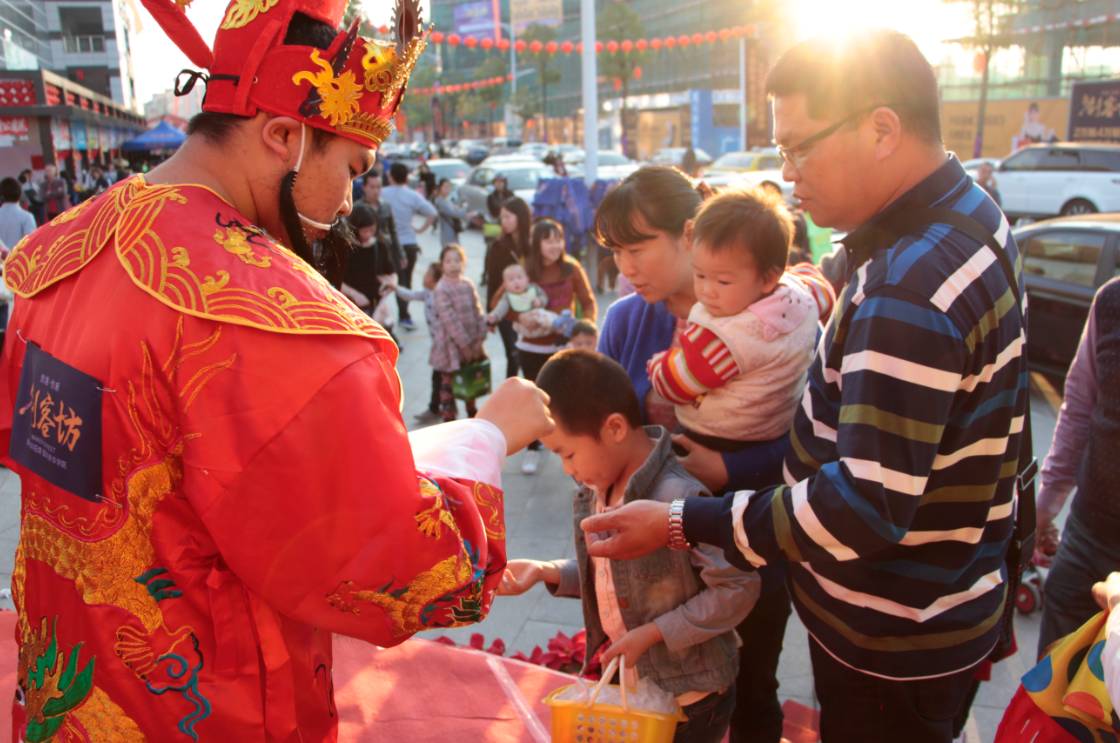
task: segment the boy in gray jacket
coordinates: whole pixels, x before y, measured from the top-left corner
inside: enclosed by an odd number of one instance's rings
[[[591,351],[567,350],[554,355],[539,373],[536,384],[550,396],[550,409],[557,428],[541,441],[562,458],[566,472],[581,484],[574,503],[577,559],[556,561],[510,560],[498,593],[517,596],[542,580],[553,594],[582,598],[587,638],[586,663],[607,640],[611,643],[603,658],[604,664],[616,655],[625,655],[626,667],[675,695],[689,721],[678,726],[675,741],[693,743],[720,742],[727,728],[734,706],[739,642],[734,630],[756,604],[761,584],[756,574],[737,571],[726,562],[721,551],[702,546],[685,551],[662,549],[638,560],[616,561],[589,557],[578,523],[591,514],[640,498],[669,503],[676,499],[710,493],[676,461],[666,429],[656,426],[642,427],[638,398],[624,369],[615,360]]]

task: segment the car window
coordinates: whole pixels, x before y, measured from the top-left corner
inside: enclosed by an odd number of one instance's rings
[[[1120,172],[1120,151],[1094,150],[1082,150],[1081,154],[1082,170],[1088,170],[1097,171]]]
[[[781,160],[778,156],[766,155],[761,158],[760,169],[767,170],[780,169],[782,165]]]
[[[1025,242],[1023,269],[1026,273],[1094,289],[1098,265],[1105,240],[1104,234],[1082,231],[1051,231],[1031,235]]]
[[[490,184],[494,178],[493,171],[488,168],[478,168],[471,177],[470,181],[472,185],[481,186],[486,186]]]
[[[1053,148],[1044,151],[1044,155],[1041,162],[1040,169],[1052,171],[1075,171],[1080,169],[1080,158],[1078,150],[1058,148]]]
[[[551,174],[551,171],[544,169],[517,169],[508,171],[509,187],[512,191],[535,189],[542,175],[546,175]]]
[[[738,153],[730,153],[720,157],[714,164],[714,167],[721,168],[749,168],[754,157],[753,155]]]
[[[621,165],[626,164],[627,160],[625,157],[616,153],[599,153],[599,164],[607,166]]]
[[[1003,161],[1001,170],[1014,171],[1034,170],[1038,169],[1042,162],[1044,151],[1042,148],[1031,148],[1015,154]]]

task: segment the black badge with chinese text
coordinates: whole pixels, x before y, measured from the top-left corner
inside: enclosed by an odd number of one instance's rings
[[[101,385],[98,380],[58,360],[33,343],[27,345],[13,419],[10,454],[13,459],[57,487],[94,502],[101,500]]]

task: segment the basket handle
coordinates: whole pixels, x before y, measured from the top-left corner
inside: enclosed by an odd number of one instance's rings
[[[588,700],[587,705],[589,707],[594,705],[603,688],[614,674],[616,670],[619,672],[622,707],[625,711],[629,711],[627,696],[625,670],[626,669],[624,656],[620,655],[612,659],[604,670],[599,681],[593,689]]]

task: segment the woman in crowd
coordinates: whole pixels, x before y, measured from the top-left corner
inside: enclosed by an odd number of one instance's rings
[[[440,235],[440,242],[441,246],[459,242],[459,234],[469,217],[468,213],[451,199],[452,184],[449,179],[443,178],[439,182],[436,192],[434,203],[439,215]]]
[[[499,211],[500,237],[488,247],[485,255],[483,281],[486,288],[486,311],[493,310],[503,281],[502,274],[504,269],[511,264],[521,262],[527,254],[529,249],[531,222],[531,212],[527,203],[519,197],[513,197],[505,202]],[[518,376],[519,362],[516,346],[516,333],[509,319],[501,321],[498,325],[507,360],[506,377]]]
[[[627,370],[642,403],[646,422],[677,430],[674,406],[653,390],[647,372],[647,362],[654,354],[679,345],[679,335],[696,300],[685,227],[696,215],[703,196],[691,180],[674,167],[646,166],[633,173],[605,197],[596,214],[595,228],[598,240],[612,251],[622,276],[633,285],[635,293],[618,300],[609,308],[601,329],[599,350],[619,362]],[[755,608],[738,629],[743,641],[731,740],[776,743],[781,738],[782,714],[777,695],[776,669],[790,608],[783,571],[771,567],[762,569],[763,591]],[[789,445],[788,436],[755,444],[749,449],[721,454],[679,436],[675,439],[684,450],[682,464],[715,493],[733,489],[751,489],[781,482],[782,459]]]
[[[525,260],[526,271],[531,282],[541,287],[547,297],[546,310],[559,314],[565,311],[593,319],[597,318],[597,304],[585,271],[577,260],[566,253],[565,233],[562,225],[551,219],[541,219],[532,227],[529,251]],[[534,382],[539,371],[552,355],[563,348],[568,339],[559,332],[541,337],[519,338],[516,344],[523,376]],[[539,465],[540,441],[534,441],[522,458],[522,473],[535,474]]]

